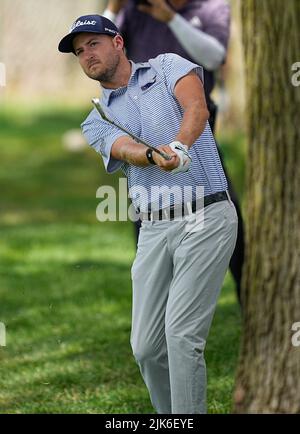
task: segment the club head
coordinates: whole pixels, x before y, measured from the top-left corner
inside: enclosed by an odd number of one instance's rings
[[[92,102],[95,104],[98,104],[100,102],[99,98],[92,98]]]

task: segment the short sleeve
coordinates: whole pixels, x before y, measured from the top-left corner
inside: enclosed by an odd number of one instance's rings
[[[90,146],[94,148],[96,152],[101,154],[104,164],[105,168],[108,173],[113,173],[120,169],[124,162],[116,159],[111,156],[111,149],[113,144],[118,138],[122,136],[126,136],[126,134],[115,127],[109,124],[108,122],[88,117],[81,125],[82,132]]]
[[[187,60],[176,54],[170,53],[159,56],[163,73],[169,90],[173,95],[175,86],[178,80],[193,71],[197,74],[202,82],[204,81],[203,74],[203,68],[200,66]]]

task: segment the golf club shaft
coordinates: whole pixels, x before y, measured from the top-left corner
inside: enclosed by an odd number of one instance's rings
[[[108,122],[112,125],[121,130],[127,134],[137,142],[142,144],[151,149],[155,152],[159,154],[161,156],[166,160],[171,160],[172,157],[164,152],[154,147],[143,140],[129,131],[123,127],[117,124],[113,121],[108,118],[107,117],[104,112],[99,102],[99,98],[93,98],[92,101],[101,118]]]

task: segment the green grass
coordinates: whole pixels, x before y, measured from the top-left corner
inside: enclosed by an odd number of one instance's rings
[[[105,174],[100,160],[92,150],[88,149],[73,155],[62,148],[61,136],[67,129],[76,127],[87,113],[74,110],[46,110],[40,111],[21,111],[12,117],[9,111],[0,113],[0,149],[1,156],[0,179],[1,196],[0,215],[0,319],[7,327],[7,347],[0,347],[0,413],[152,413],[153,409],[131,352],[129,341],[131,316],[131,293],[130,268],[135,252],[133,229],[131,223],[98,223],[94,215],[98,201],[95,196],[98,186],[110,183],[115,185],[119,179]],[[232,391],[239,344],[240,317],[231,277],[227,275],[206,349],[208,372],[208,406],[211,413],[230,413]]]

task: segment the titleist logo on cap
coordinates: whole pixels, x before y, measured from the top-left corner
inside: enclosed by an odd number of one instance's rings
[[[79,20],[77,21],[72,25],[70,29],[70,33],[76,28],[80,26],[84,26],[89,25],[94,26],[98,23],[95,21],[90,21],[88,20],[82,21]]]

